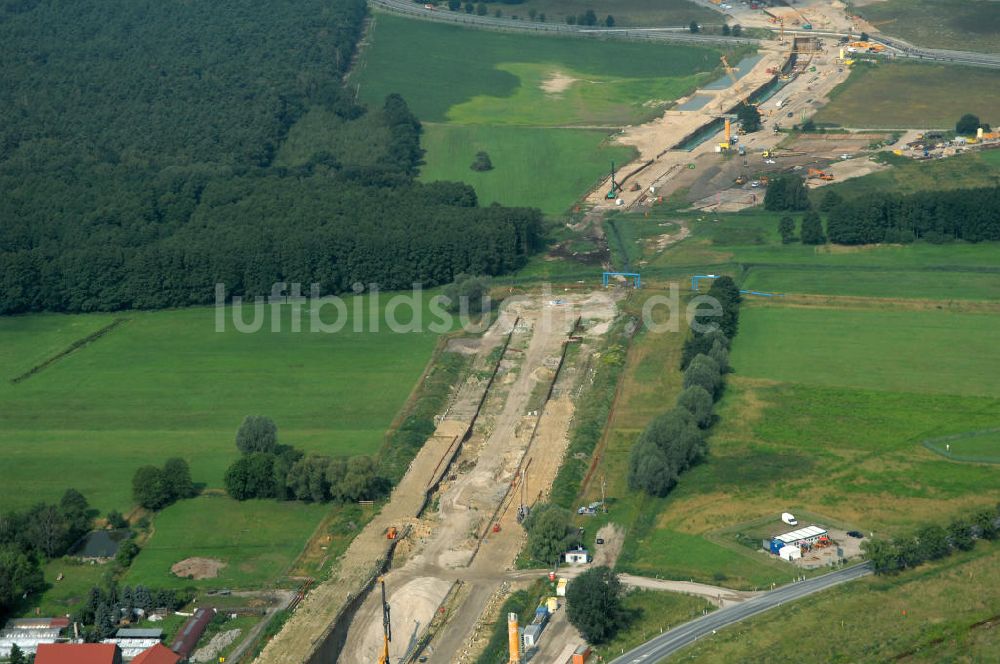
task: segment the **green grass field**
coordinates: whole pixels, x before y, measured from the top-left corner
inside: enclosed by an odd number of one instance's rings
[[[285,573],[289,565],[303,548],[322,516],[328,512],[329,506],[302,503],[261,500],[238,502],[224,496],[208,495],[174,504],[156,515],[153,524],[153,534],[122,580],[122,584],[141,584],[154,587],[219,587],[248,588],[257,587]],[[211,558],[227,563],[216,578],[203,580],[179,578],[170,572],[171,565],[189,557]]]
[[[658,107],[646,103],[653,99],[668,102],[709,77],[719,65],[720,52],[709,48],[624,42],[597,41],[472,30],[453,25],[409,20],[391,15],[377,14],[370,39],[348,84],[359,86],[362,100],[379,105],[388,93],[399,92],[422,121],[470,124],[552,126],[625,123],[652,116]],[[557,73],[580,79],[561,92],[542,90],[541,84]]]
[[[789,567],[735,541],[732,528],[787,511],[816,515],[816,522],[891,535],[952,517],[996,502],[982,487],[994,484],[995,466],[953,462],[942,458],[920,444],[926,439],[997,426],[1000,421],[1000,383],[988,377],[993,370],[979,368],[990,336],[981,334],[993,317],[936,312],[859,311],[771,306],[743,308],[740,329],[731,358],[734,367],[711,434],[709,459],[687,472],[666,499],[641,498],[609,480],[609,494],[615,497],[609,517],[630,529],[619,566],[627,571],[746,588],[786,582]],[[624,474],[628,450],[644,421],[626,402],[614,414],[604,468]],[[649,370],[675,374],[672,354],[658,354]],[[643,371],[630,363],[625,383],[640,382]],[[633,352],[641,352],[644,342],[641,338]],[[951,330],[953,343],[945,343]]]
[[[977,432],[971,432],[954,436],[930,439],[922,442],[925,446],[951,459],[981,462],[1000,463],[1000,430],[993,429]]]
[[[567,16],[577,16],[592,8],[599,14],[598,18],[603,21],[608,13],[613,15],[616,26],[648,26],[652,27],[675,26],[686,26],[693,20],[705,24],[718,24],[722,22],[722,14],[696,4],[687,0],[619,0],[612,4],[597,6],[585,0],[528,0],[522,4],[509,8],[504,7],[504,14],[516,14],[525,19],[532,8],[539,13],[545,13],[548,22],[564,23]]]
[[[1000,15],[993,0],[889,0],[884,2],[875,2],[856,8],[857,13],[887,34],[905,39],[914,44],[927,47],[988,52],[1000,52]]]
[[[579,196],[605,177],[612,161],[622,163],[631,159],[634,150],[628,147],[607,145],[605,133],[601,131],[570,129],[489,127],[434,124],[425,126],[423,145],[427,152],[427,165],[420,176],[426,181],[441,180],[465,181],[475,187],[481,206],[497,201],[509,205],[526,205],[539,207],[544,213],[555,214],[565,212]],[[474,172],[469,167],[476,153],[481,150],[489,153],[494,169],[486,172]]]
[[[333,455],[373,453],[382,445],[384,434],[428,360],[438,337],[433,333],[397,334],[388,331],[355,333],[351,322],[338,334],[309,333],[271,332],[268,322],[258,334],[238,334],[230,321],[225,333],[216,333],[213,308],[147,313],[127,312],[128,322],[15,386],[8,378],[56,352],[79,334],[85,335],[107,322],[108,316],[31,316],[0,318],[4,354],[13,359],[0,386],[0,442],[11,477],[0,486],[0,510],[22,508],[40,500],[57,500],[66,488],[75,487],[100,511],[131,508],[131,477],[136,467],[179,455],[189,461],[195,482],[220,488],[225,468],[237,457],[234,433],[247,414],[267,414],[278,423],[280,440],[307,451]]]
[[[689,288],[689,276],[699,273],[728,273],[740,277],[744,288],[766,292],[928,300],[941,301],[1000,300],[1000,272],[995,268],[1000,257],[1000,243],[955,243],[943,245],[924,243],[861,247],[782,245],[776,230],[781,214],[755,210],[716,216],[656,209],[648,217],[642,214],[617,214],[606,225],[613,223],[627,248],[629,264],[641,267],[644,280],[678,282],[682,289]],[[674,232],[680,222],[688,225],[692,236],[664,251],[652,241],[661,234]],[[611,245],[616,267],[624,264],[616,243]],[[802,215],[792,215],[800,223]]]
[[[116,316],[112,314],[98,314],[83,316],[44,313],[36,315],[0,318],[0,380],[6,383],[68,348],[73,342],[94,333],[114,321]]]
[[[622,653],[639,645],[661,631],[700,616],[706,611],[714,610],[714,605],[700,598],[667,592],[633,589],[626,594],[623,605],[631,617],[631,622],[612,639],[594,650],[606,661],[610,661]]]
[[[828,104],[821,108],[812,119],[817,123],[856,128],[924,128],[953,129],[957,120],[965,113],[976,113],[986,122],[1000,123],[997,111],[1000,106],[1000,71],[939,65],[896,63],[873,66],[856,65],[847,82],[835,89]]]
[[[671,102],[714,77],[721,52],[710,48],[628,42],[601,41],[472,30],[453,25],[410,20],[388,14],[376,14],[369,41],[349,81],[364,102],[377,107],[388,93],[400,93],[425,125],[423,140],[426,165],[421,172],[424,180],[449,179],[474,184],[481,202],[534,206],[551,215],[563,213],[607,173],[613,160],[620,164],[632,157],[633,149],[606,145],[608,136],[618,127],[652,118]],[[279,159],[292,164],[315,152],[315,140],[336,153],[353,149],[336,142],[336,122],[319,114],[309,114],[293,129]],[[489,153],[494,169],[481,174],[468,168],[479,149]],[[672,0],[667,9],[685,4],[684,0]],[[518,6],[516,12],[526,14],[529,8]]]
[[[700,663],[761,661],[761,653],[766,653],[766,661],[791,661],[802,655],[803,643],[823,654],[824,662],[984,662],[996,660],[995,612],[1000,598],[1000,551],[997,543],[979,543],[975,549],[894,577],[870,577],[826,590],[822,594],[786,605],[728,628],[682,651],[683,661]]]
[[[797,266],[793,269],[764,267],[751,269],[742,285],[747,289],[767,292],[862,296],[891,298],[908,297],[933,300],[1000,300],[1000,273],[909,271],[846,269],[802,269]]]
[[[866,311],[769,306],[743,308],[739,333],[734,348],[739,375],[795,383],[895,391],[1000,397],[1000,355],[993,352],[994,341],[984,330],[996,329],[1000,319],[997,315],[959,313],[942,311]]]
[[[757,211],[717,216],[655,208],[649,215],[619,214],[613,220],[631,264],[640,266],[647,296],[672,281],[687,292],[692,273],[731,273],[752,289],[789,292],[788,302],[748,297],[731,357],[735,371],[717,411],[720,419],[711,436],[709,459],[687,472],[667,499],[650,499],[631,493],[619,478],[626,474],[628,451],[648,418],[669,408],[678,388],[677,339],[640,334],[633,343],[623,387],[597,473],[609,476],[610,513],[587,523],[588,533],[610,519],[629,531],[619,566],[628,571],[746,588],[787,581],[788,567],[736,541],[733,529],[789,510],[815,515],[818,523],[895,534],[996,501],[981,488],[991,484],[995,466],[946,460],[921,444],[926,440],[1000,425],[1000,387],[990,331],[997,324],[994,302],[1000,295],[1000,276],[995,269],[1000,244],[995,243],[841,248],[781,244],[776,231],[779,214]],[[692,236],[664,251],[648,240],[680,224],[688,225]],[[796,293],[851,297],[847,300],[796,300]],[[600,496],[593,482],[580,502]]]
[[[830,185],[813,191],[812,198],[817,205],[826,191],[835,191],[845,197],[851,197],[890,190],[905,194],[934,189],[954,189],[976,187],[992,187],[1000,183],[1000,149],[973,152],[942,159],[919,161],[904,157],[890,157],[891,168]]]

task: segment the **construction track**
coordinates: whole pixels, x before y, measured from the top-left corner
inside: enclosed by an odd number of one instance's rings
[[[582,316],[579,334],[588,351],[575,355],[586,359],[615,316],[615,306],[610,294],[597,293],[555,301],[542,297],[519,297],[506,302],[496,323],[483,335],[471,374],[389,500],[340,558],[330,579],[312,591],[256,661],[272,664],[333,661],[343,651],[339,661],[364,663],[377,660],[381,639],[381,611],[376,597],[367,597],[367,591],[396,554],[397,558],[386,577],[393,618],[392,661],[396,661],[412,648],[458,579],[464,582],[461,590],[453,595],[462,607],[439,631],[425,653],[431,662],[456,662],[488,600],[501,585],[504,570],[510,569],[523,542],[523,531],[516,522],[516,503],[507,498],[522,467],[527,466],[525,492],[533,501],[547,492],[561,462],[573,413],[572,393],[581,372],[575,362],[562,363],[564,348]],[[392,543],[385,535],[390,526],[409,535]],[[538,401],[545,404],[540,412],[530,410]],[[492,523],[499,523],[500,532],[493,532]]]

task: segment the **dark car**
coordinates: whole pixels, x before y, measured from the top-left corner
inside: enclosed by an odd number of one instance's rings
[[[865,536],[859,531],[854,530],[846,532],[848,533],[846,534],[850,537],[858,539],[861,539]]]
[[[605,544],[604,543],[604,539],[602,538],[596,538],[596,544],[601,545]]]

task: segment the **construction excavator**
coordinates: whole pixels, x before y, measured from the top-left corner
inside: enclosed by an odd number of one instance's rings
[[[390,607],[386,598],[386,594],[384,577],[380,577],[379,581],[381,586],[383,621],[383,647],[377,664],[390,664],[389,653],[389,644],[391,641],[391,632]]]
[[[821,180],[828,181],[834,180],[834,176],[831,174],[821,170],[813,168],[808,168],[808,178],[817,178]]]

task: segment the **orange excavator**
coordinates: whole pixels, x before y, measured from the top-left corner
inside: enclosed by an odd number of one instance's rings
[[[817,178],[821,180],[828,181],[834,180],[834,176],[831,174],[821,170],[813,168],[808,168],[808,178]]]

